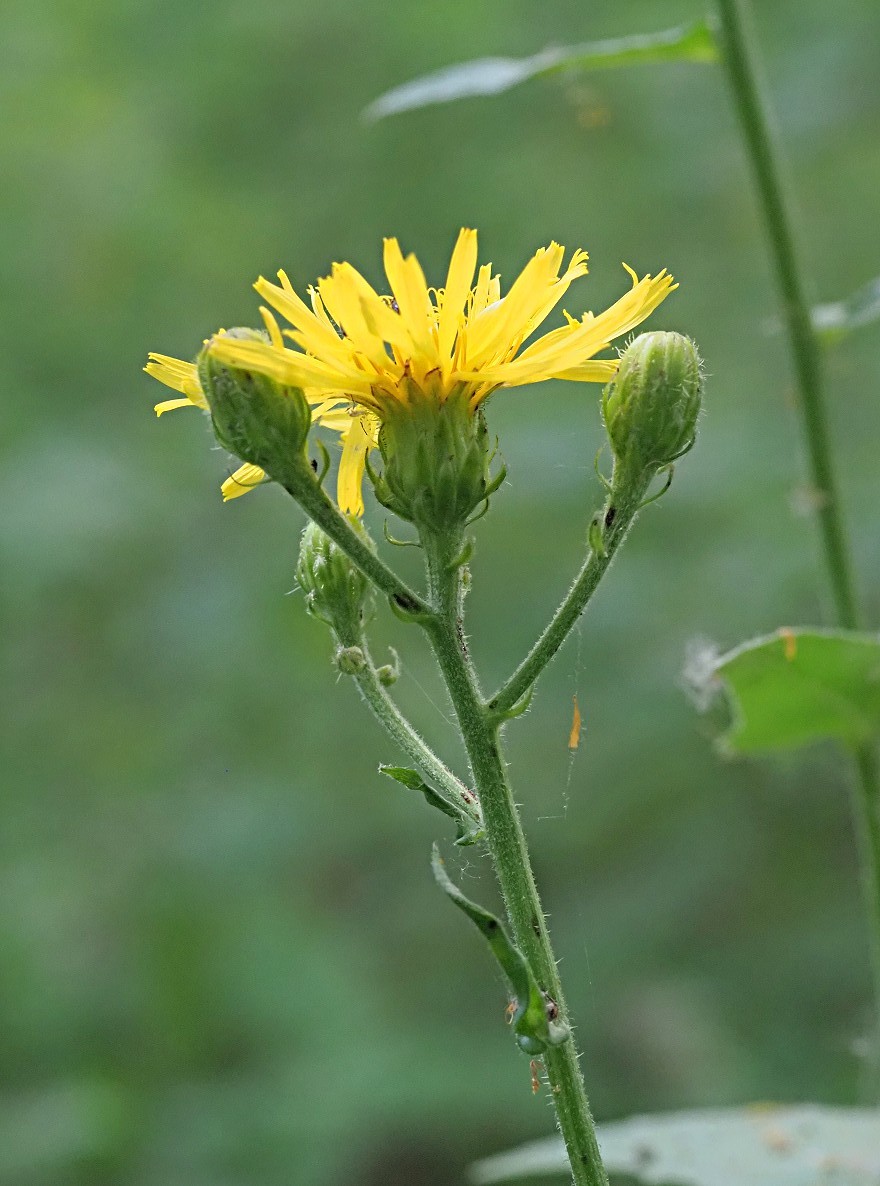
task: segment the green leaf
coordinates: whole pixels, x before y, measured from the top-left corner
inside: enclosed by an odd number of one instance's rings
[[[547,1000],[541,990],[525,957],[508,936],[503,925],[498,918],[466,897],[448,876],[438,849],[434,844],[432,852],[432,869],[437,883],[451,899],[475,924],[484,936],[510,984],[517,1004],[512,1019],[512,1027],[522,1049],[532,1055],[539,1055],[549,1046],[559,1045],[569,1037],[568,1027],[550,1019]]]
[[[385,764],[379,765],[379,771],[410,789],[422,791],[430,790],[416,771],[409,768]]]
[[[750,641],[714,661],[711,675],[726,687],[734,715],[734,723],[721,742],[729,752],[745,753],[805,745],[818,740],[830,738],[857,745],[880,732],[880,636],[833,630],[783,629],[770,636]]]
[[[775,1107],[763,1105],[741,1108],[691,1111],[658,1116],[644,1116],[599,1126],[599,1144],[608,1172],[631,1175],[643,1183],[682,1186],[876,1186],[880,1179],[880,1110],[810,1105]],[[478,1162],[471,1169],[470,1180],[481,1186],[541,1175],[569,1175],[569,1164],[562,1141],[555,1138],[536,1142]]]
[[[476,844],[484,838],[486,832],[480,823],[470,818],[461,807],[429,786],[415,770],[394,765],[380,764],[379,771],[408,788],[422,793],[428,803],[455,821],[458,826],[458,835],[455,843],[461,847]]]
[[[363,117],[372,121],[405,111],[473,96],[486,96],[502,93],[530,79],[569,69],[581,70],[613,67],[645,62],[672,61],[715,62],[719,57],[716,39],[709,21],[703,21],[651,34],[640,34],[566,47],[552,47],[526,58],[488,57],[450,66],[395,87],[383,94],[365,109]]]
[[[815,306],[812,311],[812,319],[814,328],[828,344],[836,344],[854,330],[880,320],[880,277],[876,277],[845,300]]]

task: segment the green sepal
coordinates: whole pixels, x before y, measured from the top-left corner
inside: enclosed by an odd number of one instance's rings
[[[549,1018],[552,1004],[541,990],[526,958],[509,937],[501,921],[487,910],[467,898],[448,876],[438,849],[434,844],[432,851],[432,869],[438,885],[463,912],[471,919],[484,936],[509,983],[516,1002],[512,1025],[518,1045],[531,1056],[541,1055],[548,1047],[559,1046],[571,1036],[567,1026]]]
[[[384,406],[378,443],[384,466],[381,475],[368,466],[367,473],[379,501],[399,517],[416,525],[420,532],[438,533],[461,528],[503,479],[503,472],[494,479],[489,476],[490,444],[483,411],[470,406],[468,388],[463,385],[444,397],[428,383],[423,389],[410,380],[404,383],[408,399]]]
[[[467,565],[473,557],[475,549],[475,541],[473,537],[469,535],[466,539],[460,551],[448,565],[448,571],[455,572],[459,569]]]
[[[409,789],[425,792],[427,797],[434,796],[428,800],[446,814],[454,814],[446,800],[442,799],[426,785],[421,777],[416,771],[409,768],[387,764],[380,764],[379,772],[393,779]]]
[[[431,610],[412,607],[402,601],[398,595],[389,597],[389,605],[394,615],[404,622],[409,623],[418,623],[423,624],[428,622],[435,616]]]

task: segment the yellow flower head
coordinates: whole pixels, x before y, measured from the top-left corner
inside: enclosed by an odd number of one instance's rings
[[[640,278],[627,267],[633,285],[625,295],[600,314],[586,313],[578,320],[566,315],[566,324],[522,347],[562,299],[573,280],[587,274],[587,253],[577,249],[563,272],[564,249],[555,242],[535,253],[504,296],[490,263],[477,267],[477,231],[463,228],[455,244],[443,289],[430,289],[415,255],[404,256],[396,239],[384,240],[384,264],[391,295],[380,295],[350,263],[337,264],[309,293],[309,303],[298,296],[284,272],[279,272],[279,285],[260,277],[254,288],[268,304],[260,309],[270,338],[264,342],[216,335],[208,348],[217,361],[263,373],[284,385],[301,388],[315,410],[312,418],[344,433],[337,499],[342,510],[362,514],[361,484],[367,450],[376,446],[378,430],[388,410],[428,397],[441,404],[452,395],[465,396],[472,410],[499,387],[512,387],[553,378],[606,383],[615,373],[618,360],[594,357],[642,322],[676,285],[666,272]],[[158,405],[157,412],[203,399],[191,367],[153,354],[148,371],[188,397]],[[272,309],[288,323],[282,334]]]

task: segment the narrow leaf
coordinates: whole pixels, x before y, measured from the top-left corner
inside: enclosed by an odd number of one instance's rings
[[[745,753],[805,745],[818,740],[831,738],[857,745],[880,732],[880,637],[856,632],[782,629],[773,634],[744,644],[715,661],[710,676],[727,689],[735,720],[721,742],[730,752]]]
[[[520,1047],[529,1054],[538,1055],[549,1046],[558,1045],[569,1037],[568,1027],[550,1020],[548,1009],[549,1003],[542,992],[525,957],[509,938],[503,925],[498,918],[466,897],[448,876],[436,845],[432,849],[432,868],[437,883],[451,899],[475,924],[484,936],[508,980],[516,1001],[516,1008],[511,1022]]]
[[[365,109],[364,118],[372,121],[405,111],[468,97],[500,94],[530,79],[569,69],[587,70],[650,62],[683,60],[697,62],[712,62],[718,59],[717,43],[709,21],[703,21],[651,34],[640,34],[566,47],[552,47],[526,58],[488,57],[447,67],[393,88],[378,98]]]
[[[385,764],[381,764],[378,768],[380,772],[400,783],[409,789],[423,791],[428,788],[421,777],[416,771],[409,768]]]
[[[880,1179],[880,1110],[807,1105],[777,1107],[764,1106],[685,1112],[656,1116],[642,1116],[598,1127],[599,1144],[607,1171],[634,1176],[641,1183],[686,1186],[878,1186]],[[479,1162],[471,1168],[470,1180],[479,1186],[547,1175],[567,1176],[570,1172],[564,1145],[558,1138],[531,1143]]]
[[[409,789],[421,792],[428,803],[455,821],[458,826],[458,835],[455,843],[460,846],[473,845],[484,838],[484,830],[478,820],[470,818],[464,809],[429,786],[415,770],[401,766],[380,764],[379,771]]]
[[[817,305],[812,309],[813,328],[830,344],[835,344],[856,329],[880,320],[880,277],[876,277],[843,301]]]

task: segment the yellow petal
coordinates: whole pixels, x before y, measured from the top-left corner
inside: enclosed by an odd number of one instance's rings
[[[352,266],[334,264],[331,276],[319,280],[318,290],[323,303],[340,327],[345,338],[380,371],[390,362],[379,323],[397,317]],[[408,336],[400,334],[395,325],[389,330],[410,345]]]
[[[285,273],[281,272],[282,286],[275,285],[261,276],[253,287],[268,303],[297,329],[304,340],[304,349],[319,356],[328,354],[332,356],[345,355],[345,350],[335,329],[319,316],[295,293]]]
[[[259,310],[270,339],[272,346],[277,349],[284,349],[284,344],[281,332],[274,314],[269,309],[264,306],[260,306]]]
[[[221,487],[222,496],[224,501],[228,501],[246,494],[263,482],[266,476],[264,471],[255,465],[249,463],[243,465],[225,480]]]
[[[362,516],[364,512],[362,485],[367,452],[373,444],[361,416],[352,417],[351,422],[342,439],[343,448],[340,463],[337,482],[337,502],[343,512]]]
[[[157,417],[160,416],[165,412],[182,407],[197,406],[188,398],[163,401],[153,406]]]
[[[356,370],[346,371],[317,359],[292,350],[277,350],[268,343],[227,337],[215,337],[211,344],[211,354],[222,362],[255,370],[286,386],[325,388],[369,394],[370,382],[362,372],[359,376]]]
[[[148,356],[149,360],[145,372],[165,385],[184,394],[192,402],[205,410],[208,406],[201,389],[195,364],[160,354],[151,352]]]
[[[498,277],[492,277],[492,264],[485,264],[480,267],[476,287],[474,291],[469,317],[473,318],[483,311],[492,303],[500,299],[500,282]]]
[[[416,258],[412,253],[404,259],[397,238],[384,239],[384,266],[391,289],[414,346],[423,356],[421,361],[429,366],[437,363],[436,350],[431,333],[433,318],[433,308],[424,274]]]
[[[592,360],[580,365],[556,373],[549,377],[572,381],[607,383],[617,372],[619,364],[617,359],[611,360]]]
[[[625,264],[623,266],[632,278],[633,284],[631,290],[607,309],[595,317],[594,323],[609,340],[626,333],[637,326],[650,315],[668,295],[678,287],[673,277],[663,270],[655,277],[647,275],[640,280],[634,271]]]
[[[526,335],[530,322],[549,301],[551,285],[557,283],[564,250],[559,244],[551,243],[549,247],[540,249],[527,263],[507,294],[500,300],[489,306],[471,322],[468,328],[468,359],[471,366],[477,368],[495,361],[499,353],[507,353],[518,346]]]
[[[439,318],[439,349],[442,360],[450,358],[466,300],[470,294],[472,282],[477,261],[477,231],[465,228],[460,231],[450,260]]]

